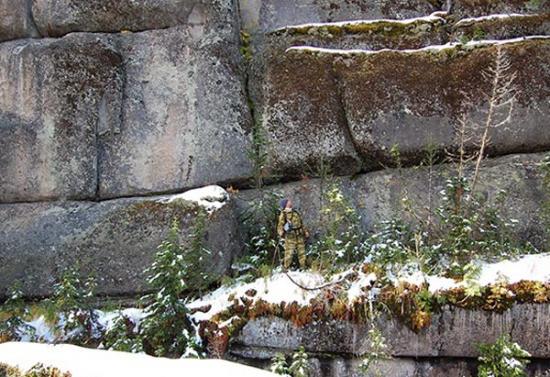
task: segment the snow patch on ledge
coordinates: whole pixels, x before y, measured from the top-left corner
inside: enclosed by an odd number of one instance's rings
[[[158,358],[142,354],[135,354],[123,352],[89,349],[66,344],[56,345],[16,342],[0,344],[0,363],[16,366],[25,371],[38,363],[58,368],[63,372],[70,372],[73,377],[110,377],[117,376],[148,377],[152,376],[165,377],[170,377],[182,375],[191,376],[219,376],[226,375],[230,376],[251,377],[273,376],[273,373],[223,360],[174,359]]]
[[[213,185],[187,191],[180,194],[173,195],[160,198],[158,202],[169,203],[179,200],[183,200],[196,203],[211,213],[220,209],[229,202],[229,194],[221,186]]]
[[[550,253],[526,255],[513,260],[507,260],[493,263],[483,262],[479,262],[480,272],[476,282],[482,287],[502,282],[509,284],[513,284],[522,281],[536,281],[545,283],[550,281]],[[458,282],[453,279],[437,276],[426,275],[418,271],[394,279],[394,284],[402,281],[419,286],[425,283],[429,285],[429,291],[432,293],[463,287],[467,284],[463,282]]]
[[[405,25],[413,24],[419,22],[431,23],[445,21],[445,20],[442,16],[447,14],[444,12],[436,12],[428,16],[400,20],[398,19],[375,19],[365,20],[343,21],[337,22],[315,23],[309,23],[286,26],[275,29],[272,33],[308,28],[337,27],[341,27],[372,24],[383,23],[387,23]]]
[[[353,49],[346,50],[342,49],[335,49],[306,46],[294,46],[287,49],[284,53],[293,52],[308,52],[342,56],[365,55],[372,55],[387,52],[391,52],[401,54],[413,54],[421,52],[437,52],[449,49],[453,49],[459,46],[466,49],[471,48],[487,46],[512,44],[530,40],[543,40],[550,39],[550,36],[532,36],[503,40],[487,40],[471,41],[464,44],[457,42],[448,43],[443,45],[433,45],[417,49],[407,49],[399,50],[386,48],[377,50]]]
[[[525,14],[511,13],[509,14],[495,14],[484,16],[479,17],[467,18],[462,19],[452,26],[457,27],[464,26],[479,22],[495,20],[512,19],[526,18],[538,16],[540,15],[536,14]]]

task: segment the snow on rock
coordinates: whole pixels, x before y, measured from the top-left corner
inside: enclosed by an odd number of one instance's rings
[[[0,362],[26,370],[38,363],[58,368],[63,372],[70,372],[73,377],[109,377],[130,376],[137,377],[144,376],[171,377],[180,375],[193,376],[203,375],[208,376],[237,375],[241,377],[264,376],[272,376],[272,373],[258,369],[222,360],[175,359],[157,358],[143,354],[135,354],[122,352],[88,349],[71,345],[52,345],[18,342],[0,344]]]
[[[453,25],[457,27],[468,25],[475,23],[486,21],[497,20],[519,18],[523,18],[536,16],[536,14],[525,14],[512,13],[508,14],[493,14],[485,16],[462,19]]]
[[[529,36],[503,40],[486,40],[470,41],[467,43],[454,42],[441,45],[432,45],[417,49],[404,49],[400,50],[388,49],[389,48],[375,50],[355,49],[338,49],[304,46],[294,46],[289,48],[284,52],[305,52],[336,55],[342,56],[365,55],[379,54],[386,52],[392,52],[402,54],[412,54],[420,52],[436,52],[448,49],[452,49],[460,46],[465,49],[472,48],[495,45],[501,45],[512,44],[527,41],[525,40],[546,39],[550,39],[550,36]]]
[[[282,27],[274,30],[274,33],[285,31],[291,31],[296,29],[315,28],[325,27],[329,26],[342,27],[360,25],[384,23],[385,24],[389,23],[394,24],[406,25],[413,24],[417,22],[434,22],[438,21],[445,22],[444,16],[446,15],[446,12],[436,12],[428,16],[400,20],[398,19],[375,19],[363,20],[345,21],[321,23],[309,23]]]
[[[495,263],[483,263],[481,266],[481,272],[478,280],[480,285],[483,286],[502,281],[512,284],[523,280],[527,280],[545,282],[550,282],[550,253],[538,254],[528,255],[521,257],[516,260],[508,260]]]
[[[477,281],[481,287],[501,282],[512,284],[523,280],[530,281],[550,282],[550,253],[540,254],[526,255],[513,260],[507,260],[495,263],[483,262],[479,262],[480,268],[480,273]],[[431,293],[448,290],[454,288],[466,286],[464,282],[458,282],[452,279],[443,277],[426,275],[419,271],[404,274],[394,279],[394,284],[400,281],[404,281],[419,286],[426,282]]]
[[[163,203],[169,203],[178,200],[183,200],[196,203],[204,208],[209,212],[213,212],[223,207],[229,200],[229,194],[222,187],[215,185],[211,185],[200,188],[187,191],[183,193],[160,198],[159,201]]]

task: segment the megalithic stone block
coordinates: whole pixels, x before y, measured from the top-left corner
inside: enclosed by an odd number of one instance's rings
[[[98,184],[97,156],[98,130],[119,126],[121,110],[123,77],[120,56],[111,45],[95,35],[74,34],[61,39],[21,40],[0,44],[0,202],[29,201],[56,199],[89,199],[95,197]]]
[[[102,295],[138,295],[148,290],[144,270],[150,266],[158,247],[165,239],[174,218],[181,224],[181,239],[183,243],[192,230],[198,211],[203,209],[196,203],[173,196],[119,199],[97,203],[86,202],[24,203],[0,205],[0,295],[4,295],[9,287],[17,281],[21,283],[26,297],[50,296],[55,283],[66,268],[77,267],[83,277],[94,276],[98,284],[96,293]],[[207,199],[203,202],[213,206],[206,222],[204,246],[212,252],[208,256],[211,266],[210,273],[219,278],[229,269],[233,260],[242,251],[233,204],[226,194]]]

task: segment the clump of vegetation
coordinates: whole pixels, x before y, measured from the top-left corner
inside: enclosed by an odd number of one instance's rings
[[[287,360],[285,355],[281,353],[277,353],[272,360],[272,363],[270,367],[271,372],[280,375],[288,377],[309,377],[309,370],[308,355],[302,345],[293,353],[290,366],[288,365]]]
[[[525,368],[529,362],[530,355],[527,351],[523,350],[519,344],[512,342],[508,336],[503,335],[497,339],[495,343],[491,344],[483,344],[479,346],[480,355],[478,359],[479,362],[478,371],[478,377],[522,377],[527,376]]]
[[[139,353],[144,351],[143,344],[138,327],[131,319],[120,312],[115,318],[111,327],[106,330],[102,344],[105,349],[135,353]]]
[[[46,367],[42,364],[37,364],[33,366],[29,371],[24,372],[17,368],[4,364],[0,363],[0,377],[71,377],[71,372],[63,372],[56,368],[52,367]]]
[[[371,328],[368,332],[369,346],[369,351],[368,351],[359,367],[359,370],[366,375],[372,375],[376,377],[383,377],[384,375],[380,367],[380,363],[385,360],[389,360],[392,358],[389,352],[389,347],[386,342],[386,340],[379,328],[376,327],[373,320]]]
[[[365,256],[362,241],[362,232],[360,228],[361,219],[360,217],[336,184],[334,184],[326,191],[321,212],[321,224],[320,228],[321,237],[311,245],[308,253],[310,258],[314,259],[314,268],[324,271],[334,272],[334,269],[342,266],[361,261]]]
[[[283,353],[278,353],[272,358],[271,362],[270,371],[278,375],[286,376],[290,376],[287,362],[286,357]]]
[[[7,299],[1,307],[0,316],[0,343],[8,341],[18,341],[22,339],[23,334],[30,334],[32,338],[35,329],[25,323],[24,318],[28,315],[28,311],[23,300],[23,294],[20,283],[17,282],[8,290]]]

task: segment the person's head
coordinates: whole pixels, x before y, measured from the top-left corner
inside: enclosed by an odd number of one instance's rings
[[[286,210],[292,209],[292,201],[290,199],[286,198],[285,198],[280,201],[280,206],[282,210],[288,209]]]

